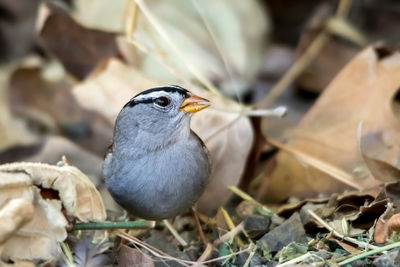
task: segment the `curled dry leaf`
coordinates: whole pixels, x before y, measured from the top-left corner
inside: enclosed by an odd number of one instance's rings
[[[17,163],[0,165],[0,215],[2,219],[0,223],[1,237],[0,246],[1,258],[6,259],[23,259],[27,260],[40,259],[50,259],[58,256],[60,252],[59,242],[63,241],[67,236],[66,227],[68,223],[63,211],[64,207],[67,214],[83,221],[93,220],[98,221],[104,220],[106,216],[101,197],[89,179],[75,167],[69,166],[55,166],[37,163],[23,163]],[[55,197],[50,197],[45,193],[48,188],[56,191]]]
[[[23,163],[17,163],[5,164],[0,166],[0,171],[9,173],[22,172],[27,173],[30,177],[34,185],[50,189],[56,190],[58,193],[63,206],[64,206],[68,215],[73,216],[84,222],[89,220],[94,221],[101,221],[105,219],[106,215],[103,203],[100,195],[89,178],[78,169],[72,166],[65,165],[63,166],[55,166],[46,164],[22,162]]]
[[[18,199],[13,199],[7,202],[5,206],[0,210],[0,222],[1,220],[0,229],[0,244],[5,242],[5,241],[25,224],[33,218],[34,212],[34,208],[33,204],[29,201],[25,199],[17,198]]]
[[[400,85],[400,58],[398,52],[382,58],[378,49],[369,47],[356,56],[350,63],[346,65],[325,90],[318,100],[294,130],[289,135],[286,146],[293,150],[300,151],[309,156],[336,167],[346,174],[342,178],[359,189],[370,187],[377,183],[369,174],[361,158],[357,142],[357,128],[359,123],[363,121],[364,132],[371,135],[380,136],[383,147],[375,158],[389,163],[396,162],[396,155],[400,154],[398,133],[400,129],[399,121],[394,115],[391,107],[392,99]],[[270,179],[269,186],[265,196],[271,200],[279,201],[294,195],[302,197],[314,196],[323,193],[339,192],[348,187],[341,182],[333,179],[334,175],[328,172],[319,170],[312,165],[304,162],[285,151],[277,153],[277,167],[268,175]]]
[[[244,171],[246,160],[250,152],[254,137],[253,130],[249,119],[241,114],[243,107],[228,100],[214,95],[203,90],[199,91],[194,88],[187,89],[210,100],[213,106],[193,116],[191,127],[205,142],[210,151],[213,162],[212,172],[209,185],[199,203],[201,212],[211,212],[228,200],[231,193],[226,187],[230,185],[237,185]],[[85,81],[74,88],[73,92],[79,102],[86,108],[97,111],[109,119],[112,124],[119,112],[126,102],[139,92],[161,84],[151,80],[135,69],[124,64],[119,60],[111,59],[103,70],[99,69]]]

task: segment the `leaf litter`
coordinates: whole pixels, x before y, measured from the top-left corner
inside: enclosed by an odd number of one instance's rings
[[[88,2],[76,0],[43,3],[28,14],[37,18],[36,37],[26,36],[27,44],[36,43],[37,49],[26,50],[31,54],[0,68],[1,112],[0,175],[0,253],[3,266],[159,266],[336,266],[349,265],[399,266],[400,229],[399,208],[400,185],[398,124],[399,52],[386,50],[379,46],[360,47],[375,33],[366,31],[362,34],[347,15],[351,6],[356,12],[360,6],[341,0],[335,14],[321,5],[311,15],[307,28],[299,32],[302,36],[297,48],[275,44],[279,49],[288,49],[290,58],[275,67],[289,68],[295,54],[295,68],[278,83],[279,75],[272,75],[278,86],[265,96],[261,65],[266,43],[272,36],[270,20],[275,20],[280,9],[270,0],[271,14],[256,1],[211,2],[151,1],[132,0]],[[213,168],[210,185],[198,203],[195,215],[185,213],[170,222],[130,222],[131,218],[109,196],[101,177],[102,157],[112,136],[112,126],[121,107],[139,91],[166,83],[180,84],[212,101],[212,107],[193,117],[192,128],[205,142],[211,153]],[[299,111],[300,122],[291,121],[292,125],[276,120],[262,119],[262,125],[250,116],[283,115],[283,109],[264,110],[254,109],[254,103],[263,108],[287,105],[289,112],[301,105],[301,97],[288,94],[297,86],[301,90],[321,94],[315,103],[308,104],[307,111]],[[5,14],[18,14],[18,6],[4,5]],[[224,96],[220,93],[242,100],[248,93],[252,100],[247,105]],[[78,230],[86,221],[102,230]],[[335,57],[337,49],[342,51],[340,57]]]

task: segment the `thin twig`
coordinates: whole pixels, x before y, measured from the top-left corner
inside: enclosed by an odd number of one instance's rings
[[[366,248],[371,249],[377,249],[377,247],[368,243],[356,240],[356,239],[346,236],[343,235],[338,232],[327,223],[315,213],[312,210],[308,209],[307,212],[324,227],[331,232],[332,232],[332,234],[338,238],[342,239],[357,245],[357,246]]]
[[[276,117],[284,117],[287,113],[287,108],[283,106],[280,106],[274,109],[261,109],[249,110],[245,112],[245,115],[250,116],[265,117],[269,116]]]
[[[198,259],[196,262],[200,263],[206,261],[211,255],[214,247],[213,246],[211,243],[208,243],[205,248],[204,252],[202,254]],[[196,266],[195,264],[194,266]]]
[[[163,220],[163,221],[165,225],[171,233],[176,239],[183,247],[187,247],[188,245],[188,244],[179,234],[174,228],[168,221],[168,220],[164,219],[166,220]]]
[[[339,266],[347,265],[348,264],[356,260],[358,260],[366,257],[372,255],[386,251],[390,250],[391,249],[400,247],[400,242],[396,242],[382,247],[376,247],[375,249],[362,253],[350,258],[343,261],[339,262]]]
[[[235,227],[235,225],[232,220],[228,212],[222,207],[220,207],[220,209],[222,213],[226,223],[230,230],[233,230]],[[235,236],[236,241],[239,247],[243,247],[245,245],[239,236]],[[242,232],[244,229],[243,227],[243,229]]]
[[[193,205],[192,210],[195,221],[199,234],[200,238],[202,242],[205,247],[207,246],[209,242],[207,240],[202,229],[198,215],[196,208]]]
[[[216,247],[220,245],[222,243],[233,238],[242,231],[244,230],[244,223],[242,222],[239,224],[234,228],[228,232],[223,235],[212,243]]]
[[[113,222],[109,221],[103,222],[85,222],[75,223],[73,227],[73,230],[93,230],[114,229],[142,229],[151,228],[155,225],[154,221],[141,220],[138,220],[134,221],[127,221]]]
[[[244,265],[242,266],[245,267],[249,266],[250,263],[252,258],[254,257],[256,251],[255,250],[251,251],[251,252],[248,257]]]

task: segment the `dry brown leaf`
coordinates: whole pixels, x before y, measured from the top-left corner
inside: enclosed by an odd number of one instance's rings
[[[118,266],[121,267],[139,266],[144,267],[154,267],[154,263],[151,257],[137,249],[129,247],[129,246],[122,244],[119,250],[119,259]]]
[[[82,221],[103,221],[106,216],[101,197],[89,179],[75,167],[69,166],[54,166],[45,164],[21,162],[17,163],[0,165],[0,215],[2,219],[0,223],[0,233],[1,239],[0,243],[1,259],[22,259],[26,260],[55,258],[60,255],[61,250],[59,245],[67,236],[66,227],[68,223],[63,212],[64,207],[67,214]],[[46,188],[57,191],[56,198],[49,198],[45,197]]]
[[[188,89],[210,100],[213,106],[193,116],[191,127],[205,142],[210,151],[213,162],[213,168],[209,185],[199,202],[199,209],[203,212],[213,211],[226,202],[231,194],[227,187],[229,185],[237,185],[244,171],[246,160],[250,152],[254,137],[253,130],[249,119],[240,113],[243,107],[228,100],[214,95],[205,91],[192,88]],[[97,111],[106,117],[113,123],[123,105],[136,94],[147,89],[161,84],[151,80],[135,69],[124,64],[116,59],[111,59],[107,64],[104,70],[100,69],[84,82],[77,85],[72,91],[83,107]]]
[[[393,115],[391,107],[392,98],[400,85],[400,56],[398,52],[380,59],[379,50],[369,47],[353,59],[336,77],[326,89],[315,104],[291,134],[287,146],[319,160],[327,163],[347,173],[347,175],[354,178],[348,181],[362,188],[370,187],[377,183],[369,176],[360,156],[357,141],[357,126],[363,120],[365,133],[383,136],[385,146],[375,158],[391,163],[395,161],[395,156],[400,154],[398,133],[400,128],[397,118]],[[311,165],[306,164],[286,152],[279,152],[277,156],[277,166],[269,176],[271,180],[265,196],[271,200],[282,200],[294,195],[302,197],[314,196],[318,194],[342,191],[348,187],[333,179],[330,174],[316,169]]]
[[[331,240],[338,243],[343,249],[352,254],[358,254],[362,252],[358,249],[348,244],[347,243],[340,240],[334,238],[330,238],[330,240]]]
[[[396,213],[398,214],[395,214],[388,220],[387,225],[388,223],[389,237],[392,232],[396,232],[399,233],[400,231],[400,213]]]
[[[385,144],[380,143],[379,137],[373,134],[367,135],[362,138],[362,124],[360,124],[358,130],[357,136],[359,144],[359,149],[362,157],[368,169],[374,178],[382,182],[392,182],[400,180],[400,170],[394,166],[382,160],[377,159],[372,156],[369,156],[368,149],[372,153],[376,155],[382,154],[382,150],[386,148]],[[371,146],[368,148],[367,146]]]
[[[83,79],[103,60],[107,58],[120,55],[115,40],[115,34],[86,28],[80,25],[62,8],[60,8],[60,4],[55,4],[52,2],[46,2],[50,4],[42,4],[40,13],[42,16],[38,20],[42,22],[39,32],[40,40],[45,47],[62,62],[67,71],[79,79]]]

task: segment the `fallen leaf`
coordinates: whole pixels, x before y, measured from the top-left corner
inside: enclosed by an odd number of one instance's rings
[[[391,106],[392,99],[400,85],[400,57],[398,53],[394,53],[383,58],[379,58],[379,53],[373,47],[369,47],[354,58],[335,78],[295,129],[287,136],[289,140],[286,145],[289,149],[293,149],[336,168],[345,174],[342,181],[352,184],[361,189],[371,187],[378,183],[369,175],[358,150],[357,137],[357,127],[362,120],[365,133],[379,134],[386,137],[385,142],[386,146],[376,158],[390,163],[395,161],[395,156],[400,154],[399,146],[389,144],[400,144],[400,140],[395,133],[400,130],[400,126],[392,111]],[[303,162],[285,151],[281,151],[276,156],[277,166],[268,176],[270,180],[265,196],[268,200],[281,201],[291,196],[306,197],[343,191],[347,186],[337,180],[333,179],[331,174],[323,170],[319,170],[312,165]]]
[[[374,153],[375,155],[379,153],[382,149],[386,149],[386,146],[380,142],[380,136],[376,136],[376,134],[368,134],[362,138],[362,124],[360,124],[358,130],[358,134],[357,134],[359,145],[359,149],[362,157],[368,169],[374,178],[382,182],[392,182],[400,180],[400,170],[394,166],[382,160],[380,160],[368,155],[368,150]],[[370,148],[366,148],[369,144]]]
[[[23,163],[17,163],[0,165],[0,214],[3,220],[0,226],[0,249],[2,259],[43,260],[58,258],[61,252],[59,243],[65,240],[67,236],[66,229],[68,222],[63,212],[64,208],[66,214],[82,221],[101,221],[105,219],[106,215],[102,200],[94,186],[86,176],[73,166],[55,166],[39,163]],[[48,198],[44,191],[51,189],[56,192],[55,197]]]
[[[17,198],[18,199],[13,199],[9,201],[4,205],[0,211],[0,222],[1,220],[0,229],[0,244],[4,243],[9,238],[25,224],[33,218],[34,212],[34,208],[31,202],[25,199],[21,199]]]
[[[119,259],[118,266],[121,267],[128,267],[132,266],[143,267],[153,267],[154,263],[150,256],[147,255],[141,251],[137,249],[129,247],[129,246],[122,244],[119,250]]]
[[[67,71],[79,79],[83,79],[103,60],[112,57],[118,56],[119,54],[115,39],[116,34],[86,28],[77,23],[68,13],[65,9],[61,8],[59,4],[55,4],[51,2],[46,4],[44,3],[40,6],[41,11],[40,13],[42,17],[37,20],[42,21],[41,27],[38,29],[41,42],[48,51],[58,58],[63,64]]]
[[[29,174],[30,177],[34,185],[55,190],[58,192],[63,205],[66,210],[68,215],[73,216],[84,222],[87,221],[101,221],[107,218],[101,197],[89,178],[78,169],[72,166],[65,165],[63,166],[55,166],[46,164],[22,162],[23,163],[13,163],[0,165],[0,172],[15,173],[21,172]]]

